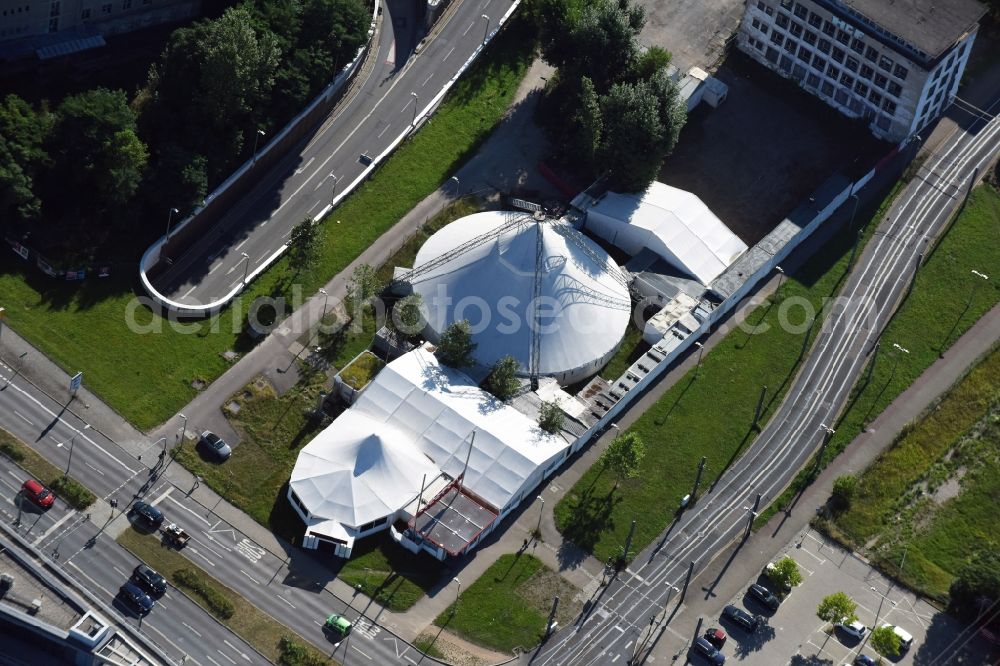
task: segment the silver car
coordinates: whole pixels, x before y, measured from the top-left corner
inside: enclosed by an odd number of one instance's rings
[[[204,431],[200,437],[198,444],[204,450],[206,454],[220,462],[223,462],[231,456],[232,450],[229,444],[224,441],[221,437],[210,431]]]

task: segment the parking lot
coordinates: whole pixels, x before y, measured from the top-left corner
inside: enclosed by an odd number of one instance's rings
[[[913,647],[899,658],[884,662],[908,666],[984,665],[1000,663],[1000,654],[977,635],[969,635],[961,624],[907,590],[899,587],[857,556],[809,529],[787,546],[777,559],[787,554],[797,560],[804,579],[773,613],[743,594],[750,583],[761,582],[763,578],[747,581],[740,594],[727,602],[762,616],[761,626],[756,632],[748,633],[724,619],[706,619],[701,626],[701,633],[709,626],[721,626],[730,636],[723,650],[728,662],[752,666],[774,666],[780,664],[795,666],[841,666],[852,663],[859,652],[878,657],[867,641],[854,639],[818,619],[816,610],[823,597],[842,590],[858,604],[857,615],[870,632],[873,626],[890,623],[901,627],[914,636]],[[697,658],[690,658],[692,664],[707,663]]]

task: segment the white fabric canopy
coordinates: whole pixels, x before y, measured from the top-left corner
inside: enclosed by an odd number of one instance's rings
[[[645,192],[625,194],[610,192],[587,211],[587,229],[633,255],[637,254],[644,248],[649,248],[671,264],[707,285],[749,248],[694,194],[655,181]]]
[[[439,475],[439,469],[411,443],[408,437],[389,424],[376,421],[360,410],[350,408],[301,450],[292,473],[290,485],[312,516],[337,521],[354,528],[392,514],[419,494],[424,474],[428,483]]]

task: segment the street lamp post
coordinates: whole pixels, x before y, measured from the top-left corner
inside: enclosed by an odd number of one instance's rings
[[[170,208],[168,212],[168,219],[166,228],[166,232],[165,236],[169,241],[171,228],[172,220],[172,216],[175,214],[179,214],[179,210],[176,208]]]
[[[540,495],[536,497],[541,503],[539,513],[538,520],[535,532],[536,535],[540,535],[540,526],[544,509],[545,499]]]
[[[419,102],[419,97],[416,93],[411,91],[410,95],[413,99],[413,116],[411,122],[415,127],[417,113],[417,109]]]
[[[245,261],[244,273],[242,281],[245,287],[247,277],[250,260],[249,255],[245,252],[241,252],[242,256]]]
[[[258,141],[260,137],[265,135],[265,131],[258,129],[255,135],[254,147],[253,150],[253,159],[252,161],[255,165],[257,158],[257,151]]]
[[[704,350],[704,345],[701,343],[696,341],[694,344],[699,350],[697,358],[696,367],[696,377],[699,372],[702,362],[702,358]]]
[[[453,613],[457,612],[461,589],[461,581],[457,577],[453,577],[453,582],[457,583],[457,588],[455,600],[453,608]]]
[[[328,303],[328,292],[323,288],[319,288],[318,292],[324,295],[324,303],[320,321],[321,325],[326,315]]]
[[[329,177],[333,179],[333,184],[331,196],[331,206],[336,197],[336,190],[339,180],[339,178],[332,172],[330,172]]]
[[[974,269],[970,272],[975,276],[981,279],[975,280],[969,295],[968,301],[966,307],[967,308],[971,307],[972,302],[977,289],[984,282],[989,280],[989,276],[977,270]]]
[[[450,181],[454,182],[455,186],[455,195],[457,196],[460,190],[460,182],[458,177],[456,176],[451,176]]]
[[[899,352],[895,356],[892,368],[890,374],[890,381],[894,375],[899,361],[903,354],[909,354],[910,352],[908,349],[903,347],[896,343],[893,343],[893,348]]]
[[[779,273],[778,284],[775,290],[775,296],[779,295],[780,290],[784,280],[786,276],[785,272],[780,265],[776,265],[775,270]]]
[[[188,420],[188,417],[182,413],[178,413],[178,415],[183,421],[181,439],[180,439],[182,446],[186,438],[186,428]]]
[[[488,15],[482,14],[481,18],[484,20],[484,31],[483,42],[485,45],[489,32],[489,23],[490,19]]]
[[[82,430],[77,430],[71,438],[70,443],[69,452],[69,456],[66,471],[66,475],[69,475],[70,471],[74,448],[75,440],[78,435],[87,430],[91,428],[90,424],[86,424]]]

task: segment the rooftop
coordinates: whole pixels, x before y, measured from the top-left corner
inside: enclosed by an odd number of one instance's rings
[[[976,0],[839,0],[842,4],[918,48],[933,58],[945,51],[970,30],[987,11],[986,6]]]

